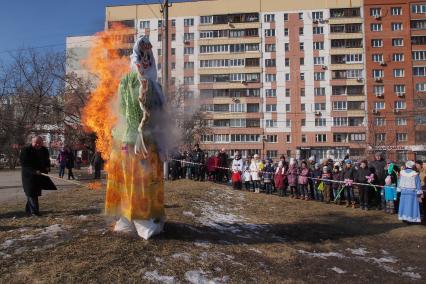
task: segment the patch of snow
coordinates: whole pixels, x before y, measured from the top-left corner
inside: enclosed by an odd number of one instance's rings
[[[419,273],[411,272],[402,272],[402,275],[408,277],[412,279],[418,280],[422,278],[420,274]]]
[[[207,277],[205,272],[201,270],[194,270],[190,271],[185,272],[185,278],[189,283],[196,284],[218,284],[225,283],[229,280],[229,276],[224,276],[220,278],[219,277],[210,279],[208,278]]]
[[[366,248],[362,248],[354,249],[347,248],[346,250],[355,255],[362,256],[364,256],[369,253]]]
[[[259,254],[262,254],[263,252],[255,248],[251,248],[248,250],[253,251]]]
[[[313,252],[309,252],[301,250],[298,250],[299,253],[302,254],[312,257],[320,258],[322,259],[326,259],[329,257],[333,257],[340,258],[340,259],[347,258],[342,254],[337,252],[319,253]]]
[[[343,274],[347,272],[337,267],[333,267],[333,268],[330,269],[339,274]]]
[[[81,215],[77,217],[78,219],[83,220],[87,220],[88,218],[88,216],[86,215]]]
[[[173,284],[177,282],[173,276],[167,276],[159,275],[157,270],[154,271],[146,272],[145,273],[143,278],[150,281],[154,282],[158,282],[168,284]]]
[[[183,215],[186,216],[191,217],[195,217],[195,214],[193,212],[189,211],[183,211]]]
[[[10,258],[11,256],[11,255],[4,253],[0,251],[0,257],[3,259]]]
[[[180,259],[186,262],[190,262],[191,260],[191,255],[187,253],[176,253],[172,255],[172,258],[176,259]]]
[[[210,243],[206,241],[197,241],[193,243],[195,244],[194,245],[198,247],[209,248],[211,247],[211,243]]]

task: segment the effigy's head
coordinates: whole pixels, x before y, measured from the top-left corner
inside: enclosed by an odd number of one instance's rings
[[[152,45],[149,40],[147,36],[143,36],[138,38],[133,47],[133,52],[131,56],[131,67],[136,70],[142,75],[155,81],[156,81],[157,77],[157,73],[155,61],[152,50]]]

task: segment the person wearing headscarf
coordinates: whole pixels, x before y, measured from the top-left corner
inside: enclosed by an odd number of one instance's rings
[[[260,186],[261,174],[263,169],[263,165],[261,161],[259,160],[259,156],[260,155],[256,154],[254,155],[249,168],[250,169],[252,182],[254,192],[259,193],[260,191]]]
[[[232,164],[232,168],[231,166],[232,171],[231,180],[232,180],[233,188],[238,190],[242,189],[242,178],[243,166],[244,162],[241,157],[240,153],[237,151],[236,150]]]
[[[397,189],[401,194],[398,213],[398,219],[406,222],[419,223],[421,222],[419,202],[419,199],[422,194],[420,178],[418,172],[412,169],[416,164],[412,161],[407,161],[405,165],[407,167],[400,172],[400,177],[398,181]]]
[[[278,163],[278,165],[275,171],[274,179],[274,183],[276,188],[278,191],[278,195],[281,196],[286,196],[286,168],[283,161],[281,159]]]
[[[344,181],[345,191],[346,207],[348,207],[352,206],[352,208],[355,208],[355,200],[352,183],[353,184],[356,172],[352,164],[352,160],[348,159],[346,161],[345,159],[345,164],[344,168],[342,172],[342,180]]]
[[[299,173],[299,168],[298,170],[297,162],[294,158],[290,158],[289,166],[287,170],[287,178],[290,189],[291,198],[295,198],[299,199],[300,197],[300,195],[297,188],[297,181]]]
[[[120,219],[115,224],[114,231],[127,232],[135,230],[140,237],[147,239],[153,235],[161,232],[163,228],[165,219],[164,204],[163,164],[165,157],[165,132],[167,117],[165,117],[165,98],[157,81],[157,75],[156,66],[152,51],[152,46],[147,37],[140,37],[135,43],[131,57],[131,63],[132,71],[124,76],[120,83],[118,92],[119,108],[119,123],[113,128],[113,149],[110,156],[107,186],[105,210],[106,214],[112,216],[116,216]]]

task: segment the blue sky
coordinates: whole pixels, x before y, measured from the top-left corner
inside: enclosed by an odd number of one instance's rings
[[[52,0],[0,0],[0,60],[6,60],[9,56],[8,51],[29,47],[44,47],[56,50],[64,50],[65,46],[65,37],[72,35],[89,35],[103,29],[105,16],[105,6],[112,5],[155,3],[163,2],[160,0]]]

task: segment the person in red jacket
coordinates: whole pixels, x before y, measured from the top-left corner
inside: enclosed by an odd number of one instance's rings
[[[286,196],[286,168],[282,160],[278,164],[278,166],[275,172],[274,179],[275,186],[278,191],[279,196]]]
[[[217,151],[216,154],[209,157],[208,161],[207,162],[207,168],[209,180],[214,181],[216,180],[217,172],[219,164],[219,156],[218,158],[219,153]]]

